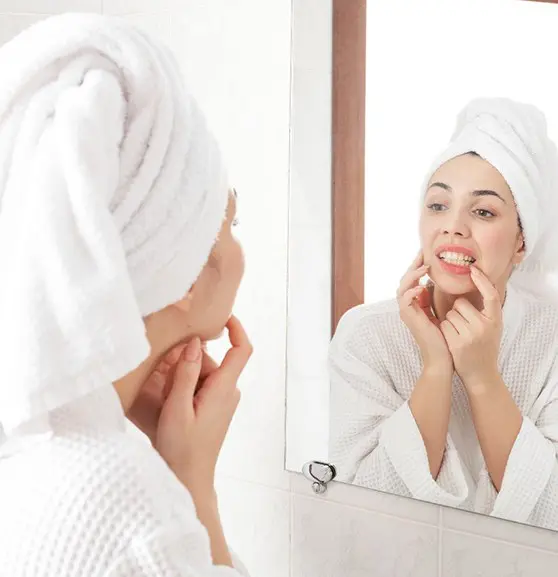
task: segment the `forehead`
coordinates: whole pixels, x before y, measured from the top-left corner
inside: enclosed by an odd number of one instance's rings
[[[498,193],[506,199],[513,199],[511,191],[506,181],[499,171],[488,162],[481,158],[471,155],[463,155],[458,157],[451,159],[439,167],[430,179],[429,186],[435,182],[440,182],[450,186],[456,194],[468,194],[475,190],[492,190]]]

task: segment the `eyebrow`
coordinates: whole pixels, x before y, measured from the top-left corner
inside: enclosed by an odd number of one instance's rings
[[[234,207],[233,218],[237,218],[236,217],[238,210],[238,196],[236,188],[233,187],[232,190],[233,195],[234,199],[234,203],[233,201]]]
[[[471,195],[476,197],[483,196],[494,196],[498,198],[503,202],[507,204],[506,200],[502,196],[496,192],[492,190],[486,189],[479,189],[471,191]],[[454,191],[450,186],[445,183],[439,182],[433,182],[429,187],[429,189],[433,187],[439,187],[451,193]]]

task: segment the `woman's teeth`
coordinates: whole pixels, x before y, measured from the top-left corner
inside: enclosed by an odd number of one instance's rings
[[[461,253],[451,252],[447,252],[445,251],[439,254],[439,258],[450,264],[461,266],[469,266],[475,262],[474,258]]]

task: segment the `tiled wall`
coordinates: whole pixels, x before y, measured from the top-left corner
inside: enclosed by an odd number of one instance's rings
[[[229,539],[256,577],[550,577],[558,574],[558,533],[552,533],[342,485],[332,485],[325,497],[315,497],[304,478],[283,471],[286,297],[289,80],[290,6],[289,0],[19,0],[0,0],[0,43],[45,14],[66,11],[102,11],[124,15],[166,40],[178,55],[191,84],[205,104],[232,168],[231,176],[240,193],[240,237],[246,248],[247,270],[237,309],[251,336],[257,350],[242,380],[243,398],[222,456],[218,485],[222,514]]]

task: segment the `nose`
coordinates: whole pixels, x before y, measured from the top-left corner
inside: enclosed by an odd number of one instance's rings
[[[445,234],[461,237],[469,237],[470,231],[466,215],[463,211],[457,210],[448,210],[444,216],[444,219],[442,223],[442,232]]]

